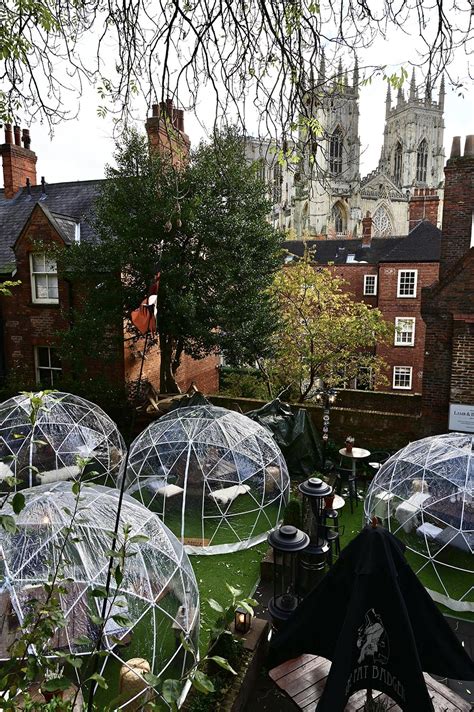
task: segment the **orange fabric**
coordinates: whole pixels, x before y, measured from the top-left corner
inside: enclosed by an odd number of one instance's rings
[[[153,313],[153,307],[148,307],[148,298],[145,298],[142,302],[139,308],[131,312],[131,320],[135,327],[139,330],[142,335],[146,335],[150,330],[153,334],[156,330],[156,320]]]

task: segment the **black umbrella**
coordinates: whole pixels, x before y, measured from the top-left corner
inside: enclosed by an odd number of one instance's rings
[[[463,680],[474,680],[474,665],[440,612],[406,561],[404,555],[404,545],[385,528],[368,526],[343,550],[337,562],[314,591],[307,596],[273,640],[270,655],[272,666],[305,653],[320,654],[333,662],[317,712],[342,712],[349,697],[359,689],[376,689],[384,692],[408,712],[423,712],[434,710],[423,678],[423,671],[440,676]]]

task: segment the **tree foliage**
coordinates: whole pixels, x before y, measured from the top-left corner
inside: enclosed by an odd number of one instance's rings
[[[393,331],[378,309],[357,301],[347,291],[345,281],[331,272],[330,268],[318,268],[311,261],[308,251],[302,259],[285,267],[277,274],[270,291],[281,318],[280,327],[275,336],[276,358],[262,363],[269,379],[279,386],[283,384],[290,385],[300,402],[312,397],[318,377],[331,387],[341,387],[352,379],[360,375],[360,369],[371,369],[374,382],[384,382],[383,372],[386,364],[375,353],[376,345],[387,341]]]
[[[72,93],[70,105],[76,106],[84,84],[92,81],[97,88],[100,115],[112,109],[120,119],[131,115],[134,95],[140,94],[148,103],[171,96],[190,109],[205,98],[207,106],[215,106],[215,121],[225,120],[230,114],[245,126],[246,108],[253,103],[264,127],[288,134],[304,108],[305,83],[325,50],[328,67],[335,69],[342,52],[361,55],[367,76],[385,72],[383,56],[377,64],[364,59],[364,50],[395,29],[407,38],[407,61],[423,66],[427,82],[432,84],[443,70],[448,71],[456,50],[471,52],[472,20],[470,3],[453,0],[335,0],[331,2],[262,0],[172,0],[84,0],[7,0],[0,4],[0,118],[10,120],[26,110],[52,124],[77,113],[65,109],[65,94]],[[455,74],[451,82],[460,83]]]
[[[174,377],[184,351],[196,358],[218,351],[224,353],[230,362],[252,362],[258,354],[265,353],[275,322],[275,314],[267,290],[280,261],[280,236],[265,220],[269,207],[265,187],[256,170],[245,161],[241,139],[234,130],[214,134],[213,143],[200,145],[185,168],[176,169],[159,155],[150,155],[146,140],[132,131],[116,153],[117,168],[108,168],[104,189],[97,203],[95,226],[99,240],[94,244],[73,245],[59,255],[61,269],[80,291],[85,279],[88,286],[73,315],[71,331],[64,336],[63,356],[76,359],[77,370],[83,370],[85,359],[92,353],[100,360],[114,358],[123,340],[121,325],[124,319],[132,345],[138,334],[130,321],[130,312],[141,303],[157,270],[161,271],[157,308],[157,327],[161,357],[161,391],[176,390]]]

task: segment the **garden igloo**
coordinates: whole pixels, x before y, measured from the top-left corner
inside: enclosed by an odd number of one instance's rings
[[[94,590],[105,588],[109,563],[109,556],[119,497],[119,490],[97,485],[82,486],[79,501],[72,492],[73,482],[59,482],[23,490],[26,505],[18,515],[14,515],[10,504],[3,506],[2,513],[14,516],[17,528],[15,532],[0,531],[1,609],[0,660],[10,658],[10,646],[20,636],[25,615],[32,605],[43,605],[47,596],[44,586],[51,578],[58,555],[62,551],[59,579],[62,590],[59,597],[66,625],[57,629],[48,645],[52,657],[57,653],[88,655],[93,648],[99,630],[97,616],[101,616],[104,598],[93,595]],[[195,576],[183,547],[160,519],[133,498],[125,495],[122,503],[117,550],[124,544],[124,524],[129,525],[130,530],[122,581],[118,586],[113,575],[105,618],[103,646],[110,654],[101,660],[99,671],[106,679],[108,690],[99,689],[95,701],[97,709],[103,709],[124,690],[120,678],[121,669],[129,663],[133,686],[140,691],[144,686],[135,672],[137,658],[143,662],[139,667],[165,679],[180,679],[195,661],[198,649],[199,619],[199,595]],[[77,501],[80,509],[73,518]]]
[[[455,432],[422,439],[411,443],[391,457],[380,469],[371,484],[365,502],[365,515],[368,520],[375,516],[394,534],[405,543],[407,559],[433,598],[455,611],[474,611],[474,436]]]
[[[278,524],[287,501],[289,489],[289,476],[283,456],[271,433],[260,425],[243,415],[211,404],[177,409],[154,422],[134,440],[131,446],[126,476],[128,493],[156,512],[185,545],[188,553],[220,554],[247,548],[265,540],[268,532]]]
[[[76,478],[80,473],[77,456],[90,460],[84,470],[83,477],[114,487],[124,468],[126,449],[123,439],[115,423],[100,407],[85,399],[72,394],[54,391],[20,394],[0,404],[0,488],[8,488],[8,482],[12,476],[18,480],[17,487],[48,483]]]

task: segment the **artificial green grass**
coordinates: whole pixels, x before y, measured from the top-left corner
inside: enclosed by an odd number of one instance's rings
[[[253,593],[260,577],[260,563],[267,549],[267,543],[252,548],[224,555],[191,556],[190,560],[194,570],[200,591],[201,601],[200,654],[204,655],[208,649],[210,629],[215,622],[219,614],[211,608],[207,600],[211,598],[218,601],[225,609],[232,603],[232,595],[226,585],[226,582],[235,588],[242,590],[242,596],[247,597]]]

